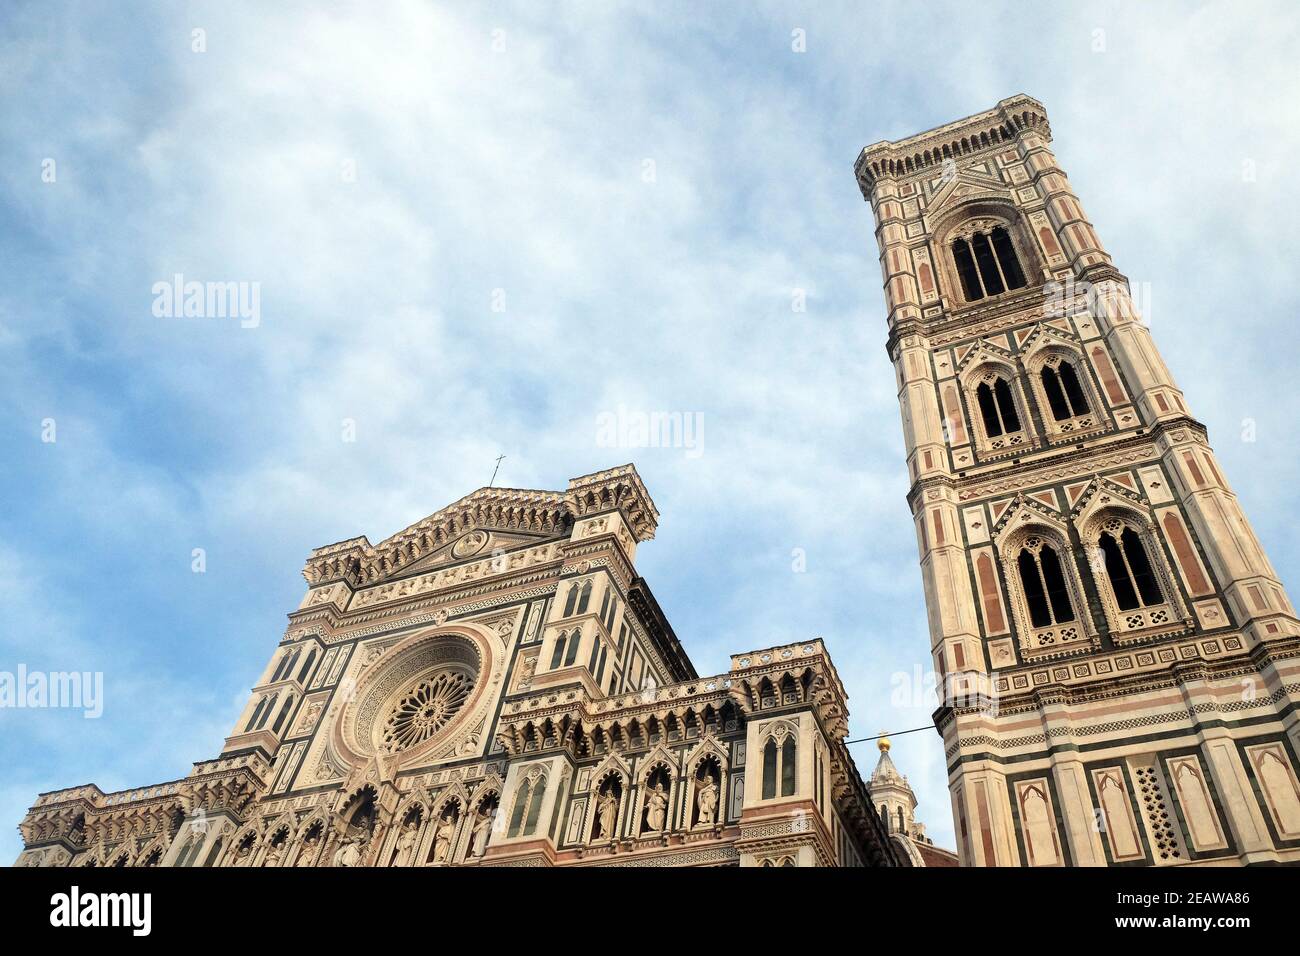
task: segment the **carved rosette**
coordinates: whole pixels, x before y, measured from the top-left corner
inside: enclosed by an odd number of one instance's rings
[[[354,769],[380,758],[387,770],[426,764],[463,752],[465,742],[482,723],[489,688],[500,681],[504,658],[493,646],[495,634],[470,623],[424,631],[388,647],[357,679],[356,689],[335,720],[330,739],[333,756]]]

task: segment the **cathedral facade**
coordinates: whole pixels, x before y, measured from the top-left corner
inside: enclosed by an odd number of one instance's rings
[[[984,112],[903,140],[869,145],[856,162],[857,180],[874,213],[888,313],[888,349],[896,374],[934,663],[945,692],[935,719],[944,743],[961,862],[981,866],[1260,864],[1300,861],[1300,787],[1297,778],[1300,631],[1293,606],[1136,308],[1125,276],[1116,269],[1053,154],[1046,110],[1023,94]]]
[[[735,654],[725,674],[700,678],[635,564],[636,549],[654,536],[659,514],[635,469],[629,465],[571,480],[565,492],[483,488],[374,546],[363,536],[314,550],[305,564],[306,593],[218,756],[199,762],[184,779],[112,794],[87,785],[40,795],[20,826],[25,845],[16,865],[344,867],[373,866],[894,866],[915,863],[892,842],[845,745],[848,697],[822,642],[816,639]]]

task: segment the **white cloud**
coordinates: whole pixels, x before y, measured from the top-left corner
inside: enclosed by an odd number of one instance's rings
[[[852,692],[855,736],[928,721],[930,704],[891,708],[889,676],[929,657],[870,213],[857,193],[850,166],[860,146],[955,118],[1023,89],[1047,103],[1062,162],[1120,267],[1154,288],[1156,338],[1195,409],[1209,420],[1228,471],[1267,544],[1280,538],[1297,468],[1285,425],[1300,409],[1284,382],[1296,295],[1285,278],[1298,241],[1277,219],[1300,198],[1285,170],[1298,136],[1290,11],[1244,18],[1230,6],[1093,6],[1041,13],[1031,8],[770,6],[746,18],[681,7],[672,22],[653,8],[567,5],[562,16],[517,3],[472,10],[394,2],[383,11],[298,5],[248,12],[219,5],[161,9],[146,35],[100,14],[20,17],[0,56],[16,87],[5,152],[23,160],[0,171],[20,235],[0,299],[0,347],[13,370],[0,397],[24,437],[54,408],[70,441],[53,456],[23,446],[16,486],[37,499],[37,514],[9,518],[19,554],[46,553],[47,602],[77,610],[77,590],[160,623],[111,630],[151,680],[143,690],[187,714],[186,759],[211,756],[227,729],[228,700],[259,671],[301,586],[298,570],[309,547],[365,532],[375,541],[487,482],[496,454],[506,453],[499,485],[561,488],[570,476],[635,459],[663,513],[661,533],[638,560],[700,670],[723,669],[732,651],[823,633]],[[189,278],[261,281],[263,321],[257,330],[149,316],[149,287],[179,271]],[[618,406],[703,414],[706,453],[597,447],[595,415]],[[57,786],[117,767],[162,768],[135,726],[122,725],[109,762],[61,749],[34,732],[21,761]],[[899,738],[893,755],[919,792],[921,814],[939,843],[953,844],[941,743],[935,734]],[[166,688],[194,689],[180,664],[141,653],[161,646],[213,668],[211,694],[188,706]],[[172,574],[196,543],[208,546],[215,570],[202,580]],[[59,157],[60,183],[44,188],[32,171],[42,155]],[[61,629],[89,643],[93,616],[82,608]],[[1241,416],[1259,418],[1259,443],[1236,441]],[[207,28],[208,53],[189,52],[189,28]],[[117,574],[91,579],[83,563],[111,568],[132,552]],[[807,29],[808,53],[790,52],[792,27]],[[808,313],[791,312],[791,289],[808,289]],[[807,549],[808,573],[790,571],[791,548]],[[1240,182],[1241,158],[1256,159],[1257,182]],[[340,440],[341,419],[356,420],[357,442]],[[1107,30],[1107,53],[1090,50],[1095,28]],[[505,290],[506,313],[491,311],[493,289]],[[859,766],[869,773],[876,752],[858,747]],[[80,537],[80,552],[46,546]]]

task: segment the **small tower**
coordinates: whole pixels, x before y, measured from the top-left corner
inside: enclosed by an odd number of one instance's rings
[[[879,813],[889,833],[911,836],[918,826],[915,822],[916,797],[905,776],[899,773],[890,756],[891,742],[888,737],[881,737],[878,743],[880,755],[877,765],[871,777],[869,788]]]
[[[891,740],[882,736],[877,743],[881,755],[869,781],[869,791],[876,809],[900,855],[909,860],[913,866],[958,866],[957,856],[952,852],[935,846],[926,833],[925,825],[915,818],[917,799],[905,776],[899,772],[890,756]]]

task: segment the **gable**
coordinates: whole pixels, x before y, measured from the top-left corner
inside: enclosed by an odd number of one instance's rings
[[[933,219],[964,203],[984,199],[1010,200],[1010,194],[1003,182],[986,167],[978,169],[968,167],[959,171],[955,177],[936,190],[929,205],[928,215]]]
[[[474,528],[463,533],[403,569],[403,573],[421,572],[466,560],[479,559],[490,556],[495,552],[504,552],[557,537],[552,535],[511,532]]]

